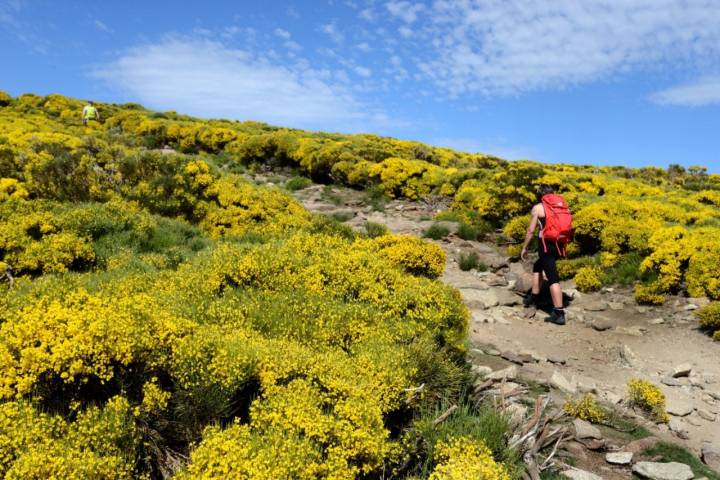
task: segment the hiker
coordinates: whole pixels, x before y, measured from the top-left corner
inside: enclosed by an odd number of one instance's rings
[[[528,247],[534,236],[536,228],[540,227],[538,237],[538,251],[539,257],[533,266],[533,277],[531,293],[525,298],[523,303],[527,307],[535,305],[539,297],[543,272],[547,278],[553,305],[552,313],[544,320],[559,325],[566,324],[562,290],[556,264],[557,260],[565,256],[565,246],[570,240],[572,234],[571,225],[572,218],[567,204],[562,196],[555,194],[553,187],[546,185],[541,185],[536,194],[538,203],[532,207],[531,213],[532,217],[525,239],[521,254],[522,261],[527,261],[528,255]]]
[[[82,115],[82,121],[83,125],[87,125],[90,120],[94,119],[98,121],[100,120],[99,112],[93,101],[89,101],[87,105],[83,108]]]

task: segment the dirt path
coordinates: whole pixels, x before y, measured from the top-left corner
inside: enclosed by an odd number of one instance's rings
[[[437,243],[448,253],[448,262],[442,280],[460,289],[472,315],[470,327],[471,357],[475,363],[489,364],[487,355],[502,356],[518,364],[521,377],[550,386],[567,396],[591,391],[609,403],[619,403],[625,398],[627,380],[638,376],[661,386],[668,399],[668,409],[671,413],[673,432],[666,425],[650,426],[657,435],[681,443],[699,454],[702,442],[709,442],[720,449],[720,346],[698,331],[692,310],[703,302],[699,299],[672,298],[664,307],[646,307],[635,305],[630,288],[608,289],[600,293],[580,294],[569,281],[562,285],[573,297],[568,308],[568,325],[560,327],[544,322],[545,312],[522,307],[522,297],[516,293],[528,280],[530,264],[511,263],[496,246],[479,242],[466,241],[452,235]],[[434,211],[424,204],[392,200],[382,211],[374,211],[363,202],[364,193],[346,189],[325,189],[319,185],[296,192],[296,197],[311,211],[338,215],[353,227],[359,229],[368,221],[386,225],[394,233],[421,235],[433,222]],[[489,272],[462,272],[456,262],[460,253],[473,251],[490,267]],[[673,378],[675,369],[685,363],[690,369],[689,374]],[[550,382],[554,374],[559,374],[567,385]]]

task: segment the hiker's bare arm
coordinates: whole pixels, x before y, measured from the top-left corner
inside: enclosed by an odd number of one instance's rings
[[[534,206],[531,212],[532,217],[526,233],[522,250],[521,255],[521,260],[526,261],[527,259],[527,248],[533,237],[538,224],[538,220],[539,214],[537,206]]]

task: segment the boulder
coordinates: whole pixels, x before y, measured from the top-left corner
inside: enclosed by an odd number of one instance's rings
[[[531,290],[532,286],[532,274],[523,272],[523,273],[518,275],[515,281],[513,288],[516,292],[525,293]]]
[[[602,439],[602,436],[598,428],[594,426],[590,423],[581,419],[576,419],[572,422],[576,432],[576,438],[581,439]]]
[[[711,468],[716,471],[720,471],[720,451],[708,442],[704,442],[701,448],[701,460],[707,465]]]
[[[498,304],[502,306],[512,306],[519,305],[522,303],[522,299],[519,295],[509,290],[503,289],[499,289],[495,291]]]
[[[692,366],[688,363],[684,363],[675,367],[675,368],[672,375],[674,378],[684,377],[688,377],[690,374],[692,370]]]
[[[681,417],[687,416],[693,412],[694,408],[691,403],[676,399],[668,398],[666,409],[669,414],[674,416]]]
[[[548,383],[553,387],[565,393],[572,394],[577,393],[577,388],[575,384],[567,380],[562,374],[555,370]]]
[[[606,454],[605,458],[608,463],[619,465],[626,465],[630,464],[634,455],[633,452],[621,451],[623,452],[610,452]]]
[[[572,480],[603,480],[602,477],[590,472],[583,470],[575,468],[571,468],[561,472],[561,475]]]
[[[684,422],[678,418],[673,418],[669,420],[668,426],[671,432],[675,433],[679,438],[684,439],[689,439],[689,433],[686,426]]]
[[[688,465],[676,462],[638,462],[633,466],[632,471],[641,477],[653,480],[690,480],[694,478],[694,474]]]

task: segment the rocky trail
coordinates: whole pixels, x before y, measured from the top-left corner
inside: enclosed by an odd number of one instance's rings
[[[707,299],[672,298],[662,308],[636,305],[629,287],[607,288],[600,292],[588,294],[577,292],[572,282],[563,282],[563,289],[568,297],[567,326],[558,326],[544,322],[547,312],[523,307],[521,293],[529,289],[531,263],[512,263],[500,248],[493,244],[464,240],[451,234],[437,243],[446,251],[448,260],[442,281],[459,289],[471,312],[469,357],[480,379],[478,386],[500,395],[503,403],[518,421],[532,415],[532,407],[514,393],[528,391],[528,385],[548,391],[556,406],[561,406],[565,399],[589,392],[652,432],[651,440],[633,441],[632,437],[604,427],[598,428],[577,420],[573,428],[575,440],[565,443],[564,452],[574,459],[576,466],[563,473],[572,478],[629,478],[633,473],[644,478],[695,478],[681,467],[658,467],[677,471],[656,473],[653,465],[628,459],[628,451],[638,453],[653,441],[661,440],[683,445],[716,470],[720,467],[720,345],[698,331],[693,311],[705,303]],[[395,200],[388,203],[379,212],[369,206],[365,192],[314,185],[295,192],[295,196],[311,211],[334,216],[356,229],[362,229],[366,222],[384,224],[394,233],[421,236],[434,222],[437,205]],[[670,424],[655,424],[626,406],[627,381],[638,376],[660,386],[667,398]],[[459,255],[475,252],[488,271],[462,271],[458,263]]]

